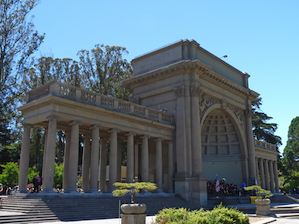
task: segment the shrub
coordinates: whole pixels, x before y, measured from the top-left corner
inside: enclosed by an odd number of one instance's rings
[[[142,190],[147,192],[149,191],[153,191],[157,189],[157,187],[155,183],[145,182],[127,183],[124,183],[116,182],[113,184],[116,188],[117,189],[113,191],[113,195],[116,196],[123,196],[127,194],[131,194],[131,203],[134,203],[134,199],[136,194],[137,194]]]
[[[178,223],[183,224],[194,224],[198,223],[203,224],[249,224],[249,220],[248,216],[239,211],[235,209],[229,209],[220,205],[209,211],[204,211],[203,209],[191,211],[184,208],[180,208],[178,209],[174,208],[164,209],[160,211],[156,216],[155,223],[158,224],[174,224]]]

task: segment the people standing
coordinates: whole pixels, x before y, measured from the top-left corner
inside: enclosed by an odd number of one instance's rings
[[[38,189],[38,177],[36,174],[33,180],[34,189],[34,193],[38,193],[39,192]]]
[[[38,191],[41,191],[42,181],[42,177],[39,173],[38,182]]]

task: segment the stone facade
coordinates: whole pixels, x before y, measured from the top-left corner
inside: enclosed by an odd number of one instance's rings
[[[54,82],[31,91],[27,95],[27,103],[18,109],[24,113],[24,130],[20,169],[20,192],[25,191],[28,172],[29,129],[34,126],[44,127],[47,132],[43,173],[44,182],[43,186],[44,192],[51,192],[53,182],[55,143],[55,134],[57,129],[65,131],[67,136],[64,163],[64,186],[66,193],[75,193],[78,157],[78,135],[83,134],[85,138],[83,157],[83,192],[95,193],[100,191],[105,192],[113,189],[113,183],[120,180],[120,148],[123,143],[127,144],[127,170],[126,181],[130,182],[137,178],[142,181],[156,182],[158,188],[157,192],[174,192],[187,200],[196,200],[203,204],[207,203],[207,180],[215,179],[216,173],[220,177],[225,177],[228,182],[253,184],[260,178],[261,185],[273,191],[278,191],[277,167],[275,146],[253,140],[251,120],[252,112],[250,104],[259,94],[249,89],[248,84],[249,74],[241,72],[199,46],[195,41],[183,40],[133,59],[134,76],[123,83],[124,87],[132,91],[132,101],[127,102],[74,87]],[[109,177],[106,177],[106,143],[110,138],[110,156]],[[105,179],[109,179],[108,188]]]

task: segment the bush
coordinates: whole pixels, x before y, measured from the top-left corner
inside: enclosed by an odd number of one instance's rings
[[[174,208],[164,209],[160,211],[156,216],[155,223],[158,224],[174,224],[178,223],[183,224],[193,224],[197,223],[204,224],[249,224],[249,220],[248,216],[239,211],[235,209],[229,209],[220,205],[209,211],[205,211],[202,209],[198,210],[190,211],[184,208],[180,208],[178,209]]]
[[[0,183],[1,183],[8,186],[17,185],[18,183],[19,171],[18,164],[13,162],[9,162],[4,165],[1,165],[1,166],[3,169],[2,174],[0,176]]]

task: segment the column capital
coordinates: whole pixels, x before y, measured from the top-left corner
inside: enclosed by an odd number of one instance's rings
[[[23,128],[33,128],[35,126],[33,125],[28,123],[24,123],[22,124]]]
[[[191,97],[199,97],[201,92],[201,89],[199,85],[197,84],[192,84],[190,87],[190,93]]]
[[[166,140],[165,142],[168,144],[174,144],[174,140]]]
[[[100,140],[107,141],[108,141],[108,137],[104,137],[106,136],[102,137],[101,136]]]
[[[146,138],[150,139],[150,136],[146,134],[140,137],[140,139],[142,139]]]
[[[69,125],[72,126],[76,124],[79,124],[80,127],[82,124],[83,123],[79,120],[74,120],[70,122]]]
[[[90,139],[91,135],[89,133],[85,133],[81,136],[84,138],[88,138],[89,137]]]
[[[155,138],[154,141],[161,141],[161,142],[165,140],[161,137],[157,137],[159,138]]]
[[[60,117],[59,117],[55,115],[51,115],[46,118],[47,121],[51,121],[56,120],[57,122],[60,121]]]
[[[136,136],[136,132],[131,131],[126,134],[124,135],[126,136],[130,136],[131,135]]]
[[[109,130],[108,133],[116,132],[119,133],[120,131],[121,130],[117,128],[113,128]]]
[[[177,97],[177,98],[182,97],[185,95],[185,85],[182,85],[176,88],[174,88],[174,91]]]
[[[102,129],[102,125],[98,124],[94,124],[90,126],[90,129],[94,129],[97,128]]]

